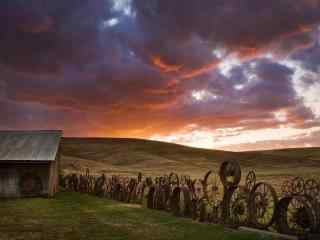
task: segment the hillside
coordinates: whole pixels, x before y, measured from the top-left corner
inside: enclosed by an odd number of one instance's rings
[[[65,171],[80,171],[87,167],[96,172],[114,173],[121,174],[136,174],[140,171],[148,175],[157,175],[171,172],[172,171],[188,174],[194,177],[200,177],[209,169],[217,170],[220,163],[225,160],[235,159],[239,161],[243,169],[244,173],[251,169],[256,170],[261,179],[274,179],[274,176],[285,178],[289,176],[297,174],[297,167],[299,170],[299,174],[307,176],[314,175],[320,175],[320,148],[311,148],[285,149],[266,151],[238,152],[233,152],[193,148],[175,144],[155,141],[136,139],[102,138],[64,138],[62,142],[62,166]]]

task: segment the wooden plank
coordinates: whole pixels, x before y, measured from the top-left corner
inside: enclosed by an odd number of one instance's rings
[[[0,169],[0,199],[3,198],[15,198],[20,196],[20,194],[18,190],[18,175],[17,170],[13,167],[9,168],[6,168]]]
[[[60,152],[58,149],[58,153],[56,157],[55,161],[51,162],[49,168],[49,189],[48,193],[49,197],[54,197],[54,195],[58,192],[59,182],[59,168],[60,156]]]
[[[56,163],[55,175],[56,179],[55,180],[55,193],[57,193],[59,189],[59,176],[60,166],[61,152],[61,148],[59,145],[57,156],[56,154],[56,158],[55,165]]]
[[[54,197],[55,193],[55,184],[56,162],[51,162],[49,166],[49,173],[48,190],[48,197]]]

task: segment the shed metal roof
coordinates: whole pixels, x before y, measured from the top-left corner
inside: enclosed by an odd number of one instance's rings
[[[62,135],[62,131],[54,130],[47,131],[0,131],[0,161],[55,161]]]

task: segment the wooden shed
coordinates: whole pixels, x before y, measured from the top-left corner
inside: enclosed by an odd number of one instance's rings
[[[53,130],[51,131],[0,131],[0,198],[10,198],[27,197],[44,196],[53,197],[58,190],[59,158],[60,141],[62,136],[62,131]]]

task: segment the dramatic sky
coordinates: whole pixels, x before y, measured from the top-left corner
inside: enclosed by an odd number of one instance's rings
[[[0,129],[63,129],[65,136],[129,137],[162,140],[200,147],[233,150],[246,150],[275,148],[320,146],[320,0],[119,0],[0,0]]]

